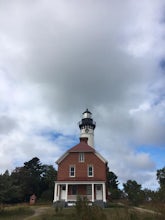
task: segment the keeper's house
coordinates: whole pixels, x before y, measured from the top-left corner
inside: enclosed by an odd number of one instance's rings
[[[94,148],[94,130],[96,125],[92,118],[92,113],[87,110],[83,113],[82,119],[79,123],[80,133],[80,143],[72,147],[59,158],[56,163],[58,164],[57,181],[55,181],[54,196],[54,203],[61,201],[65,202],[68,206],[73,204],[77,201],[77,196],[86,197],[92,203],[100,203],[105,204],[107,196],[106,184],[107,176],[107,162]]]

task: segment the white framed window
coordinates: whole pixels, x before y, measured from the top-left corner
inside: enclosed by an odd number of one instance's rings
[[[75,165],[70,165],[69,170],[69,176],[71,177],[75,177]]]
[[[94,176],[94,172],[93,165],[88,165],[88,177],[93,177]]]
[[[80,152],[79,155],[79,162],[84,162],[85,161],[84,152]]]

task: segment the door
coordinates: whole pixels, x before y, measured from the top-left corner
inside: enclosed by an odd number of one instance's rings
[[[100,184],[98,185],[96,185],[96,200],[103,200],[102,189],[102,185]]]
[[[65,200],[66,194],[66,186],[65,185],[61,185],[61,200]]]

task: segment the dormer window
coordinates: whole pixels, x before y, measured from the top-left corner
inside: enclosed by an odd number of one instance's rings
[[[85,161],[84,152],[80,152],[79,155],[79,162],[84,162]]]
[[[75,165],[70,165],[69,170],[69,176],[71,177],[75,177]]]

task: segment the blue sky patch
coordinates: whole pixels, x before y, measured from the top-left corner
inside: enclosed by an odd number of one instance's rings
[[[161,69],[165,70],[165,59],[162,59],[159,64],[161,68]]]
[[[160,147],[156,146],[157,147],[151,146],[141,146],[137,148],[137,152],[140,152],[149,153],[149,154],[152,159],[157,165],[157,167],[155,168],[159,169],[163,168],[165,165],[165,149],[164,147]]]

